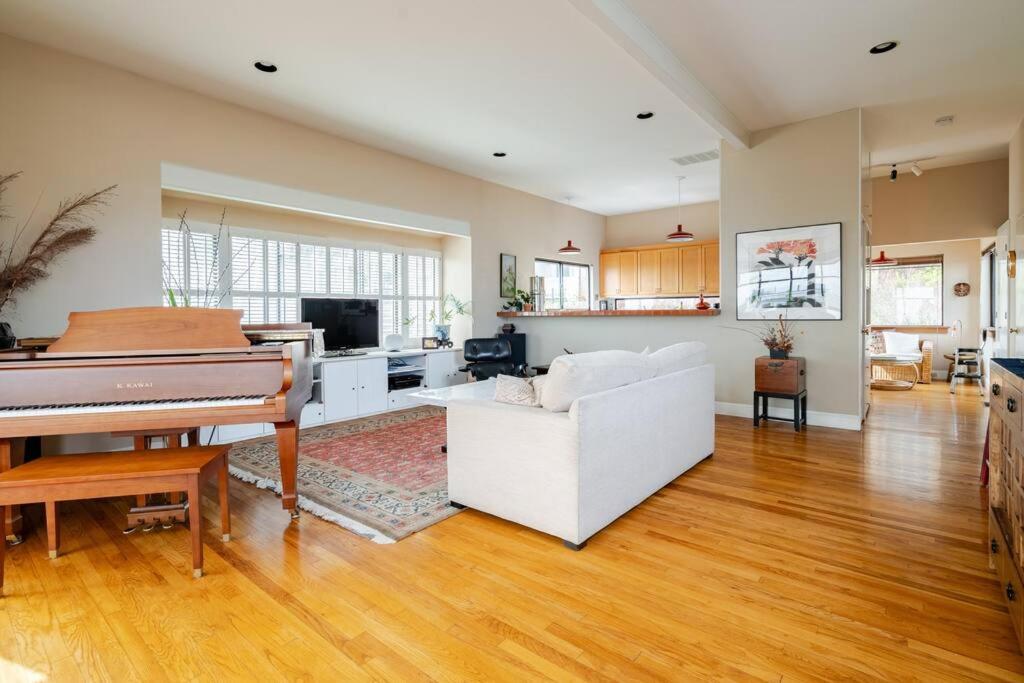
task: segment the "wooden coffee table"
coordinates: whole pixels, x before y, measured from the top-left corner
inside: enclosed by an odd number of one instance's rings
[[[870,388],[880,390],[912,390],[920,379],[920,372],[916,361],[907,359],[889,358],[871,358],[872,379]],[[875,368],[884,368],[887,376],[883,378],[875,378]]]

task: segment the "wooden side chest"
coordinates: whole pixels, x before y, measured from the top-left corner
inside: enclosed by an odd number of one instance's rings
[[[1024,380],[994,362],[991,367],[991,407],[989,425],[989,536],[990,566],[997,574],[1008,611],[1019,641],[1024,644],[1024,595],[1021,578],[1024,573],[1024,458],[1024,406],[1021,401],[1024,394]]]
[[[755,361],[755,391],[769,393],[796,394],[805,391],[806,369],[805,359],[801,357],[793,357],[786,359],[774,359],[767,357],[757,357]]]

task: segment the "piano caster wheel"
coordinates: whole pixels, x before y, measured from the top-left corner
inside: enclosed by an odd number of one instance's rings
[[[298,520],[300,515],[299,514],[299,510],[300,509],[297,508],[290,510],[290,519],[293,520]]]
[[[23,536],[17,534],[13,534],[6,537],[6,541],[12,546],[20,545],[24,541]]]

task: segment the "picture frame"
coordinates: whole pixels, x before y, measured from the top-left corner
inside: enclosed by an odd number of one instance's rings
[[[842,320],[842,225],[839,221],[819,224],[740,232],[736,234],[736,270],[737,320],[765,320],[782,316],[789,320]]]
[[[516,256],[512,254],[501,253],[499,260],[499,294],[500,298],[511,298],[515,296],[517,280],[517,269]]]
[[[440,339],[437,337],[422,337],[422,350],[434,350],[440,348]]]

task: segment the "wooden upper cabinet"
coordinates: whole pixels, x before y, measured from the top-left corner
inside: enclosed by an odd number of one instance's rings
[[[719,246],[717,242],[706,242],[677,247],[661,247],[656,245],[605,252],[600,255],[600,292],[602,297],[629,296],[696,296],[702,291],[707,295],[719,295]]]
[[[680,291],[679,274],[679,248],[657,249],[660,270],[659,277],[659,294],[675,294]]]
[[[702,246],[703,288],[705,294],[709,294],[716,295],[720,294],[720,278],[719,247],[718,243],[707,244]]]
[[[660,291],[661,287],[660,262],[660,255],[658,251],[652,250],[638,252],[638,263],[639,267],[638,284],[638,293],[642,295],[657,295]]]
[[[680,293],[687,295],[697,295],[700,291],[703,274],[702,256],[701,245],[680,247]]]
[[[602,297],[610,297],[619,293],[619,253],[602,253],[599,260],[600,278],[600,293]]]
[[[618,294],[623,295],[636,295],[638,292],[638,252],[634,251],[619,252],[619,285]]]

